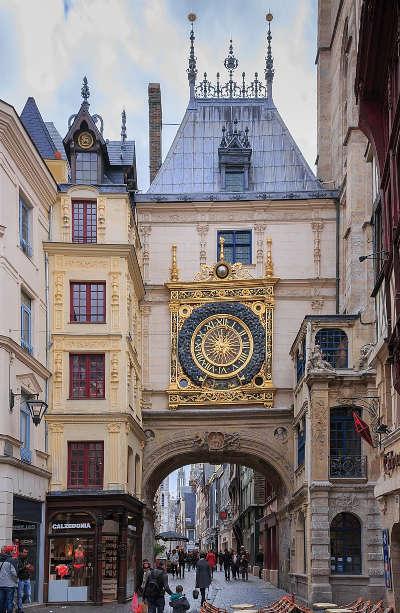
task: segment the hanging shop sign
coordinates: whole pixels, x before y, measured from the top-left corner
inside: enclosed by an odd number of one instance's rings
[[[390,476],[392,474],[393,470],[399,467],[400,467],[400,453],[395,453],[392,451],[389,452],[384,454],[383,459],[383,464],[384,472],[385,474]]]

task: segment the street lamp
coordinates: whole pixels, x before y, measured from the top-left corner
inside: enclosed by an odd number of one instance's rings
[[[48,404],[44,401],[38,398],[39,394],[32,394],[27,397],[25,402],[29,410],[33,422],[36,427],[40,424],[48,408]],[[22,396],[22,394],[16,394],[10,389],[9,396],[9,402],[10,412],[13,408],[15,403],[15,396]]]

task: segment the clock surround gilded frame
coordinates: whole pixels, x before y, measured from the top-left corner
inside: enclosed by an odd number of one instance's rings
[[[224,279],[219,278],[213,273],[220,262],[214,267],[203,266],[204,270],[198,274],[193,282],[182,282],[178,280],[178,269],[173,281],[166,284],[170,292],[169,308],[170,312],[170,383],[167,390],[170,410],[174,410],[180,407],[226,405],[259,405],[271,408],[274,403],[274,387],[272,379],[273,336],[274,287],[278,279],[269,275],[263,279],[249,278],[240,278],[242,272],[246,272],[237,264],[231,266],[228,276]],[[260,369],[250,381],[232,388],[222,389],[196,384],[187,375],[179,357],[179,335],[184,324],[192,314],[201,307],[214,303],[227,304],[237,303],[250,309],[263,328],[265,341],[265,358]],[[172,260],[176,267],[176,247]]]

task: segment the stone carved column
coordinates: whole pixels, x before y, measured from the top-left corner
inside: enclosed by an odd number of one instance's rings
[[[256,273],[257,277],[264,277],[264,237],[265,233],[266,225],[261,223],[257,223],[254,227],[255,234],[256,252]]]
[[[113,330],[119,330],[119,319],[120,297],[119,295],[120,291],[120,272],[112,272],[111,275],[111,326]]]
[[[314,276],[318,278],[321,276],[321,235],[324,225],[322,221],[318,219],[319,220],[314,220],[311,224],[312,229],[314,234],[314,245],[313,249],[314,267]]]
[[[65,453],[64,452],[63,445],[64,425],[59,423],[50,423],[49,426],[51,455],[52,461],[52,473],[51,488],[54,492],[63,489],[66,475],[65,473],[67,468],[64,462]]]
[[[103,196],[98,198],[97,203],[97,243],[105,243],[106,223],[106,198]]]
[[[62,196],[61,199],[61,237],[63,242],[71,242],[71,198],[67,196]]]
[[[64,283],[64,272],[58,272],[54,274],[54,328],[57,330],[62,330],[64,323]]]
[[[108,472],[107,476],[108,486],[109,489],[119,489],[122,485],[119,481],[120,446],[119,443],[121,427],[120,423],[107,423],[108,437],[108,445],[107,466]]]
[[[53,382],[53,402],[55,408],[60,406],[62,397],[63,375],[63,351],[54,351],[54,359]]]
[[[143,262],[143,279],[145,283],[149,281],[149,266],[150,256],[149,237],[151,233],[151,225],[141,225],[140,231],[142,238],[142,244],[143,250],[142,254]]]
[[[143,387],[148,388],[150,383],[149,362],[149,356],[150,352],[149,343],[149,321],[151,310],[151,306],[148,304],[142,304],[140,308],[142,317],[142,330],[143,362]]]
[[[209,229],[209,225],[205,223],[198,223],[196,227],[200,237],[200,248],[199,257],[200,265],[206,264],[207,260],[207,236]]]
[[[112,408],[117,408],[119,403],[119,399],[118,397],[120,376],[119,375],[119,352],[111,352],[110,355],[110,399]]]

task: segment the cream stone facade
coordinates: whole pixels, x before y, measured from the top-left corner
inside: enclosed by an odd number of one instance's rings
[[[36,568],[33,580],[33,600],[42,601],[45,517],[45,499],[51,475],[44,419],[36,428],[25,401],[35,396],[48,403],[48,383],[50,375],[47,352],[47,334],[46,267],[41,242],[48,239],[49,214],[56,200],[57,187],[49,171],[34,146],[13,107],[0,100],[0,300],[1,304],[0,325],[0,393],[3,398],[0,425],[0,546],[10,544],[17,538],[30,549],[29,555]]]
[[[374,488],[379,475],[379,462],[376,448],[380,437],[376,434],[379,410],[376,401],[376,363],[373,359],[377,318],[374,301],[371,295],[373,283],[373,259],[359,259],[373,252],[371,220],[375,195],[374,164],[367,139],[358,127],[358,111],[354,88],[356,70],[361,2],[352,0],[339,3],[320,0],[318,7],[318,39],[317,62],[318,90],[318,176],[323,185],[330,185],[340,190],[338,202],[338,228],[337,275],[338,290],[337,321],[326,322],[326,326],[336,326],[345,331],[348,337],[349,372],[337,374],[333,380],[330,373],[321,371],[307,382],[307,394],[298,387],[296,394],[295,411],[300,417],[305,405],[311,421],[311,427],[323,441],[329,431],[332,442],[332,429],[336,428],[334,414],[337,407],[358,408],[363,419],[370,425],[375,449],[362,441],[361,457],[366,454],[367,468],[363,474],[365,481],[346,485],[345,480],[327,479],[336,470],[331,458],[329,467],[313,450],[307,478],[313,479],[319,510],[314,520],[311,516],[311,540],[307,546],[311,557],[311,574],[315,568],[323,594],[323,584],[328,581],[329,550],[327,527],[332,525],[331,507],[337,512],[341,509],[357,518],[355,525],[360,525],[363,546],[360,577],[351,579],[336,570],[329,578],[332,590],[324,593],[343,595],[344,599],[353,594],[352,589],[377,599],[383,596],[384,582],[381,517],[374,495]],[[305,337],[309,358],[315,339],[315,331],[322,322],[314,322],[309,318],[299,333]],[[312,537],[313,526],[318,529],[319,544]],[[314,548],[319,550],[313,555]]]

